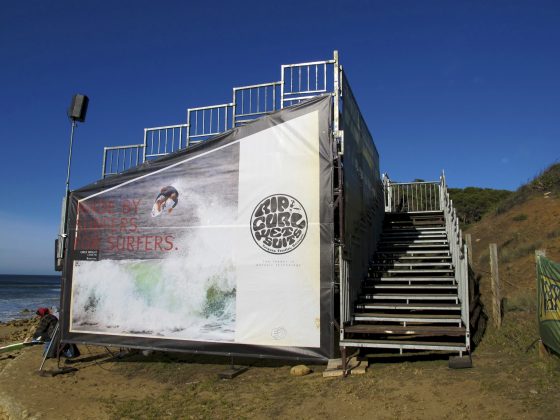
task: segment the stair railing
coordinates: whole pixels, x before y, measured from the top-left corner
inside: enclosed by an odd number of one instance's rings
[[[438,212],[441,211],[440,186],[439,182],[433,182],[419,181],[403,183],[392,182],[387,174],[383,174],[383,181],[385,204],[385,212],[390,213]]]
[[[137,144],[133,145],[105,147],[103,152],[102,173],[102,177],[104,178],[108,176],[115,175],[140,164],[144,162],[145,146],[144,144]]]
[[[462,232],[459,225],[459,219],[448,191],[444,172],[440,178],[440,204],[445,220],[446,232],[449,243],[452,262],[455,269],[455,280],[458,291],[458,296],[461,307],[461,319],[466,329],[466,345],[467,351],[470,351],[470,326],[469,295],[468,260],[468,248],[462,237]]]
[[[193,145],[221,133],[288,106],[294,105],[310,98],[332,92],[338,92],[337,79],[339,71],[338,52],[334,50],[333,59],[285,65],[281,65],[281,80],[266,83],[233,88],[233,99],[231,103],[187,109],[187,123],[164,127],[146,128],[144,145],[105,147],[103,158],[102,175],[104,177],[122,172],[140,164],[152,158],[156,158]],[[138,155],[139,159],[134,158]]]
[[[391,211],[393,199],[392,201],[392,191],[391,182],[389,177],[387,173],[383,173],[382,176],[382,180],[384,200],[385,213],[390,213]]]
[[[189,125],[187,124],[179,124],[177,125],[149,128],[144,129],[144,161],[148,159],[156,158],[186,147]]]

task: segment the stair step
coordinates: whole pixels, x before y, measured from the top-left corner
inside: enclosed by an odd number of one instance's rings
[[[445,351],[466,351],[466,347],[465,344],[449,342],[429,342],[405,340],[379,340],[357,339],[351,338],[353,339],[346,339],[340,340],[340,346],[363,348],[381,348],[388,349],[411,350],[422,350]]]
[[[388,269],[390,270],[386,270],[382,273],[387,274],[410,274],[431,273],[444,273],[449,274],[453,273],[453,269],[410,269],[406,270]]]
[[[399,258],[395,258],[377,259],[370,263],[370,270],[374,267],[378,267],[395,266],[400,267],[423,266],[445,266],[454,267],[450,258],[443,257],[438,257],[427,259],[420,257],[414,257],[404,260]]]
[[[452,258],[448,255],[442,256],[410,256],[406,255],[404,256],[400,256],[396,255],[398,256],[390,257],[391,258],[377,256],[373,259],[375,260],[379,259],[384,260],[390,259],[394,261],[417,260],[422,260],[426,261],[427,260],[432,260],[436,261],[445,260],[450,261],[451,259]]]
[[[377,253],[379,255],[390,255],[405,256],[412,255],[417,256],[421,254],[433,255],[434,254],[443,254],[443,256],[449,256],[450,252],[447,250],[394,250],[382,251],[378,250]]]
[[[430,239],[432,240],[447,239],[447,235],[443,234],[439,235],[435,235],[429,234],[430,235],[418,234],[395,235],[391,234],[391,235],[384,234],[380,237],[382,241],[402,241],[406,242],[410,239]]]
[[[434,231],[446,231],[445,225],[437,226],[415,226],[411,224],[408,226],[404,226],[389,224],[384,225],[384,230],[400,231],[413,231],[411,232],[419,231],[427,231],[425,232]]]
[[[402,232],[390,230],[382,232],[382,238],[423,238],[421,237],[429,238],[437,238],[446,237],[446,232],[412,232],[414,231],[406,232]]]
[[[361,294],[360,297],[367,300],[415,300],[451,300],[458,301],[458,296],[449,294],[425,294],[387,293],[365,294]]]
[[[427,285],[423,284],[419,285],[403,285],[381,284],[376,284],[378,285],[364,286],[364,289],[368,289],[385,290],[389,289],[392,290],[415,290],[419,289],[426,290],[446,290],[457,291],[457,285]]]
[[[380,244],[393,243],[448,243],[447,237],[443,235],[435,237],[436,236],[387,236],[385,235],[381,237]]]
[[[429,230],[423,229],[418,229],[390,228],[386,228],[382,231],[382,235],[387,235],[395,237],[410,236],[426,235],[433,236],[431,235],[440,236],[442,235],[446,237],[447,231],[441,228],[434,228]]]
[[[455,282],[455,278],[450,276],[438,276],[440,277],[432,276],[422,276],[424,277],[416,276],[397,276],[393,277],[389,276],[384,276],[380,277],[368,277],[365,281],[364,279],[364,284],[371,283],[388,282],[386,283],[397,282],[410,282],[415,283],[438,282]]]
[[[386,227],[405,227],[409,228],[428,227],[433,227],[444,228],[445,226],[443,221],[438,219],[433,219],[435,220],[413,221],[408,220],[402,221],[390,221],[385,224]]]
[[[384,245],[403,244],[407,245],[412,244],[431,244],[436,245],[445,244],[449,243],[447,239],[419,239],[407,240],[403,240],[403,238],[399,238],[398,241],[396,240],[387,239],[383,238],[379,243],[379,245]]]
[[[405,221],[430,220],[439,219],[443,217],[443,211],[439,210],[434,210],[427,212],[419,212],[399,213],[395,214],[395,213],[388,215],[389,217],[385,220],[392,221]]]
[[[419,226],[404,226],[388,225],[384,225],[382,232],[387,233],[404,234],[411,233],[415,234],[419,233],[426,234],[440,233],[445,234],[447,230],[444,226],[429,226],[425,227]]]
[[[392,267],[426,267],[441,266],[445,266],[451,268],[453,264],[449,263],[441,262],[417,262],[413,263],[399,262],[390,262],[388,263],[377,263],[371,264],[372,266],[383,267],[391,266]]]
[[[460,304],[454,304],[446,303],[448,304],[436,303],[414,303],[410,304],[400,303],[357,303],[355,307],[358,309],[375,310],[407,310],[436,311],[453,311],[460,310],[461,308]]]
[[[374,279],[369,279],[365,281],[388,282],[454,282],[454,277],[447,276],[435,277],[415,277],[406,276],[402,277],[382,277]]]
[[[392,325],[360,324],[355,324],[350,326],[346,326],[344,329],[345,334],[348,333],[371,334],[419,335],[426,336],[464,336],[466,332],[465,327],[453,326],[438,326],[434,325],[424,326],[408,325],[410,326]]]
[[[431,248],[439,248],[448,249],[448,245],[444,244],[424,244],[404,243],[381,243],[378,245],[382,248],[400,248],[409,249],[413,248],[422,249],[422,248],[426,249],[431,250]],[[440,251],[434,249],[432,251]]]
[[[382,232],[382,237],[403,238],[411,237],[415,238],[419,237],[436,238],[446,237],[446,233],[444,231],[440,232],[416,232],[412,231],[406,232],[401,232],[392,230]]]
[[[461,323],[461,319],[460,315],[440,315],[418,314],[399,314],[377,313],[359,313],[354,315],[354,319],[357,321],[367,321],[390,322],[402,322],[425,323]]]

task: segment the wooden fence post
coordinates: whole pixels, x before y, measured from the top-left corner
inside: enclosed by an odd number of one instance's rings
[[[471,234],[468,234],[468,233],[464,235],[467,246],[468,254],[468,264],[472,267],[473,260],[471,259],[473,258],[472,253],[472,241]]]
[[[539,339],[538,343],[539,355],[540,359],[544,359],[548,358],[549,354],[548,350],[542,341],[542,339]],[[538,264],[538,260],[539,256],[546,257],[546,251],[544,250],[535,250],[535,262],[537,266]],[[538,266],[537,269],[537,295],[538,297],[539,291]],[[537,298],[537,313],[540,313],[540,308],[538,307],[539,303]]]
[[[490,257],[491,279],[492,299],[493,315],[494,325],[498,328],[500,328],[502,323],[502,315],[501,294],[499,277],[497,244],[493,243],[489,245],[490,251]]]
[[[468,276],[469,298],[470,300],[469,305],[474,301],[475,297],[475,293],[476,289],[475,284],[476,281],[474,277],[470,275],[470,270],[473,269],[473,260],[472,239],[471,234],[465,234],[464,236],[467,247],[468,259]]]

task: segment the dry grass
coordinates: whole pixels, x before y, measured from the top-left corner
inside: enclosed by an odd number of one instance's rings
[[[510,211],[511,209],[524,203],[536,196],[540,196],[544,195],[550,198],[558,198],[560,195],[560,163],[555,163],[542,171],[524,185],[520,187],[517,191],[500,202],[496,208],[496,214],[502,214]]]

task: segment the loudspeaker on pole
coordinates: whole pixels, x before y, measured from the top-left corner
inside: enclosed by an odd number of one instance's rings
[[[85,121],[89,99],[86,95],[79,94],[75,94],[72,99],[72,102],[68,111],[68,116],[71,120],[81,122]]]

